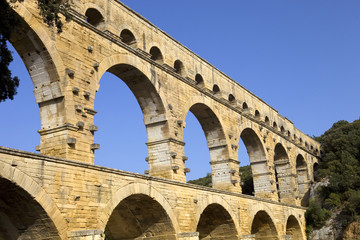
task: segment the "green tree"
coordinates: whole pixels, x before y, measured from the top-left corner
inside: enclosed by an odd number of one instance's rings
[[[17,76],[13,77],[10,68],[9,70],[9,65],[13,60],[12,54],[7,46],[7,42],[11,37],[15,30],[21,23],[21,19],[15,12],[11,7],[6,0],[0,0],[0,102],[10,99],[12,100],[17,93],[17,88],[19,85],[19,80]],[[60,18],[59,14],[62,9],[63,14],[64,13],[66,20],[70,19],[68,12],[69,7],[70,7],[67,1],[57,0],[38,0],[37,3],[39,8],[39,12],[42,17],[44,22],[49,26],[56,26],[58,33],[61,33],[63,24]],[[18,0],[19,2],[23,2],[25,0]]]

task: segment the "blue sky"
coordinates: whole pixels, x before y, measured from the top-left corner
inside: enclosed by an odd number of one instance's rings
[[[339,120],[352,121],[360,117],[360,30],[360,0],[295,0],[291,1],[279,0],[233,0],[224,1],[186,0],[180,1],[150,0],[125,0],[123,2],[206,60],[274,107],[284,116],[293,121],[296,127],[311,136],[318,136]],[[94,141],[101,144],[101,149],[96,152],[96,164],[141,173],[148,168],[144,159],[147,155],[145,128],[142,121],[143,117],[135,98],[123,82],[110,74],[105,74],[102,79],[100,89],[96,96],[95,110],[99,111],[95,119],[95,124],[100,126]],[[0,145],[34,152],[35,146],[39,144],[40,138],[36,131],[40,128],[39,111],[32,92],[33,86],[25,67],[20,58],[15,53],[15,60],[11,65],[14,75],[20,76],[21,84],[15,100],[0,103]],[[186,144],[185,151],[189,159],[186,166],[192,169],[187,179],[199,178],[210,172],[209,155],[204,135],[200,125],[191,113],[187,115],[184,140]],[[246,151],[240,142],[240,159],[242,166],[248,163]],[[115,105],[113,96],[117,96]]]

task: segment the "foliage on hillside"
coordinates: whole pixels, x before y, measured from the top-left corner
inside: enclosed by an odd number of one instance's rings
[[[11,37],[12,34],[19,25],[22,19],[15,13],[6,0],[0,0],[0,102],[4,101],[7,99],[12,99],[17,93],[17,88],[19,85],[19,81],[18,77],[13,77],[10,68],[9,70],[9,65],[13,60],[12,54],[7,46],[7,42]],[[40,14],[47,25],[52,26],[56,26],[58,33],[62,31],[63,24],[61,20],[59,14],[62,7],[66,20],[69,20],[68,10],[70,5],[66,1],[58,0],[38,0],[37,2]],[[18,0],[19,2],[23,2],[25,0]]]
[[[325,155],[320,162],[319,167],[316,173],[316,181],[328,182],[328,184],[322,186],[318,191],[318,196],[310,201],[309,207],[306,213],[306,218],[309,231],[313,228],[320,228],[331,214],[330,212],[340,212],[337,216],[337,221],[340,221],[344,228],[352,222],[360,220],[360,120],[356,120],[351,123],[344,121],[337,122],[321,136],[315,139],[322,144]]]
[[[242,186],[242,193],[245,194],[249,195],[253,195],[254,189],[252,174],[250,165],[246,166],[244,166],[239,168],[239,172],[241,176]],[[211,187],[212,182],[211,175],[209,172],[206,177],[200,178],[195,180],[191,180],[187,182],[189,183],[195,184],[197,185]]]

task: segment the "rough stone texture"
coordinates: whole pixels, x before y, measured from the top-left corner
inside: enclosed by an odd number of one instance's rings
[[[115,225],[131,213],[116,208],[125,197],[138,194],[133,200],[149,201],[148,196],[158,196],[156,200],[164,210],[138,207],[130,211],[138,225],[132,230],[130,238],[150,238],[162,231],[168,235],[157,238],[183,238],[178,234],[197,232],[199,219],[212,219],[211,213],[221,211],[223,217],[209,224],[213,229],[200,230],[199,238],[218,238],[220,232],[230,233],[229,238],[239,238],[243,235],[265,236],[267,232],[261,227],[252,229],[252,221],[257,211],[264,211],[270,216],[280,239],[286,236],[286,222],[291,213],[297,219],[302,233],[304,227],[303,210],[300,205],[306,206],[309,185],[313,178],[313,168],[320,154],[320,145],[295,127],[291,122],[262,100],[140,16],[116,0],[73,0],[71,9],[72,21],[63,25],[63,33],[57,34],[55,28],[50,28],[42,21],[35,1],[13,2],[12,7],[25,21],[10,41],[25,63],[33,82],[35,99],[40,109],[41,124],[39,149],[41,154],[71,160],[61,161],[56,158],[47,158],[3,149],[1,176],[24,189],[38,202],[56,225],[60,238],[70,237],[69,232],[84,230],[96,230],[105,231],[106,224]],[[93,166],[95,151],[101,146],[94,142],[94,135],[98,129],[94,124],[95,115],[94,104],[96,92],[101,91],[100,80],[105,72],[113,73],[126,83],[137,99],[143,113],[147,134],[149,177],[110,170]],[[185,119],[189,110],[195,115],[204,130],[211,158],[213,190],[186,185],[186,165],[184,153],[183,130],[186,126]],[[241,181],[238,171],[238,145],[240,138],[244,142],[248,152],[253,173],[256,198],[241,196]],[[109,229],[109,235],[122,235],[121,230]],[[15,153],[18,166],[10,166]],[[142,212],[143,220],[136,216],[136,211]],[[121,206],[132,209],[126,201]],[[198,236],[187,236],[183,239],[194,239]],[[221,221],[231,225],[223,226]],[[264,226],[272,226],[268,221]],[[199,218],[204,210],[205,216]],[[215,203],[208,209],[204,208]]]
[[[4,191],[10,191],[17,195],[21,194],[22,198],[16,198],[9,193],[0,195],[1,203],[8,202],[9,208],[0,208],[1,215],[7,215],[8,224],[16,226],[28,219],[33,220],[17,234],[27,234],[35,239],[47,239],[48,234],[52,234],[50,239],[93,239],[102,239],[106,234],[118,239],[197,239],[240,239],[245,235],[255,235],[257,239],[274,239],[290,233],[304,240],[305,208],[226,191],[203,187],[180,182],[96,166],[88,164],[0,147],[0,177]],[[1,223],[2,230],[7,234],[11,229]],[[47,235],[35,238],[33,233],[40,233]],[[32,210],[27,212],[28,206],[38,206]],[[12,165],[15,160],[16,166]],[[42,224],[38,225],[39,220]]]
[[[343,239],[346,240],[359,240],[360,238],[360,223],[358,222],[353,222],[344,230],[343,235]]]

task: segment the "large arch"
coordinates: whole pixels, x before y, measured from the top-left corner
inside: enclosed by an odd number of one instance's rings
[[[273,221],[269,215],[266,211],[260,210],[262,211],[257,212],[254,217],[252,222],[251,229],[251,235],[255,235],[255,239],[268,240],[278,240],[278,233],[275,226]]]
[[[291,236],[291,239],[296,240],[300,240],[304,239],[303,233],[302,232],[301,227],[298,220],[292,215],[288,218],[286,225],[286,234],[287,236]]]
[[[214,203],[207,206],[202,213],[198,222],[196,232],[199,232],[199,238],[200,240],[204,239],[221,240],[225,239],[229,240],[233,239],[234,240],[238,239],[238,233],[234,221],[229,213],[225,208],[218,204]]]
[[[167,227],[167,233],[172,234],[172,231],[177,234],[179,231],[179,226],[176,217],[170,204],[166,198],[159,192],[154,188],[146,184],[138,183],[132,183],[120,188],[115,192],[112,195],[108,202],[100,212],[102,213],[99,217],[99,227],[105,231],[110,220],[113,214],[117,212],[117,208],[120,206],[125,206],[127,204],[131,204],[131,200],[134,200],[135,203],[141,210],[143,212],[147,210],[137,203],[136,201],[146,200],[149,212],[146,214],[151,214],[157,212],[161,213],[155,219],[159,220],[151,223],[154,223],[150,227],[156,227],[156,225],[162,223],[160,222],[166,223]],[[122,201],[125,205],[121,205]],[[145,231],[141,233],[145,234]],[[114,226],[113,223],[110,225]],[[173,229],[169,232],[168,230]],[[148,217],[149,215],[145,215]]]
[[[255,195],[255,196],[259,197],[268,198],[270,193],[271,193],[273,188],[271,182],[271,173],[268,166],[266,153],[263,145],[260,139],[254,130],[250,128],[246,128],[240,133],[240,138],[243,142],[247,150],[249,157],[253,178]]]
[[[296,167],[297,177],[298,189],[300,196],[301,201],[301,205],[306,207],[308,205],[309,197],[309,193],[310,183],[309,174],[306,162],[303,156],[304,155],[298,154],[297,158],[296,159]]]
[[[114,210],[110,217],[105,229],[105,234],[114,240],[127,239],[127,240],[134,239],[146,239],[148,238],[162,240],[160,239],[176,240],[176,234],[171,220],[164,209],[161,204],[148,195],[140,194],[134,194],[122,200]]]
[[[296,199],[295,199],[297,191],[295,176],[292,172],[291,166],[288,154],[285,149],[281,143],[277,143],[274,150],[274,156],[275,174],[276,184],[278,192],[279,200],[281,202],[292,204],[294,204]]]
[[[19,239],[20,237],[26,239],[65,239],[67,235],[67,223],[56,205],[53,201],[50,195],[31,178],[17,168],[4,163],[0,163],[0,186],[0,239]]]
[[[131,55],[118,54],[105,59],[99,64],[97,76],[99,81],[102,75],[106,72],[109,72],[120,78],[129,88],[137,100],[144,116],[144,123],[146,127],[148,152],[149,175],[167,178],[174,178],[173,173],[170,156],[168,156],[170,151],[170,145],[168,141],[165,140],[169,138],[169,128],[167,120],[167,112],[165,108],[163,99],[166,99],[165,96],[161,96],[161,83],[156,73],[149,63],[142,61]],[[169,161],[166,166],[158,159],[168,159]],[[158,151],[158,148],[166,149],[163,151]]]
[[[199,122],[204,132],[207,143],[208,148],[209,148],[212,177],[212,186],[215,188],[226,188],[230,181],[230,175],[227,184],[223,181],[228,177],[224,176],[230,172],[224,170],[224,168],[228,168],[229,170],[233,168],[232,163],[229,162],[229,152],[228,148],[227,141],[224,129],[220,119],[210,106],[202,102],[198,102],[191,105],[188,109],[187,113],[190,112],[194,115]]]

